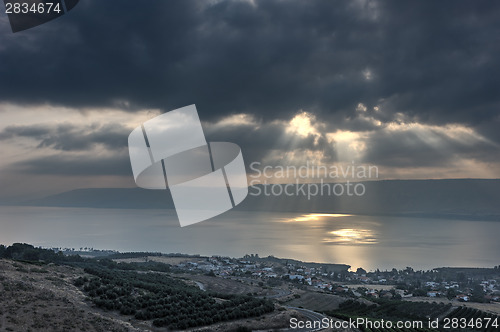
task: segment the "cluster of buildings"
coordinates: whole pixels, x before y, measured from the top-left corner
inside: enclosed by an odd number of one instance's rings
[[[425,285],[428,290],[426,294],[429,297],[446,297],[451,298],[453,297],[457,300],[463,302],[467,302],[475,300],[478,298],[485,302],[500,302],[500,283],[494,279],[490,279],[477,282],[470,280],[466,283],[459,283],[455,281],[430,282],[426,282]]]
[[[319,264],[315,267],[301,265],[294,263],[277,263],[268,261],[264,259],[238,259],[227,257],[214,256],[207,258],[200,258],[195,261],[189,261],[178,264],[176,268],[201,271],[223,277],[241,277],[250,278],[264,282],[274,279],[316,288],[329,292],[359,297],[363,296],[375,298],[402,298],[414,296],[441,297],[453,298],[465,302],[474,300],[474,290],[481,286],[483,299],[488,302],[493,301],[500,301],[500,281],[495,278],[481,281],[468,279],[460,282],[452,280],[444,280],[438,271],[414,271],[410,268],[400,270],[367,272],[361,268],[355,272],[344,270],[330,271]],[[374,285],[390,285],[395,287],[378,287]]]

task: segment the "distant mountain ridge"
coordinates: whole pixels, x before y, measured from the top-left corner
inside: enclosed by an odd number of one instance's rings
[[[264,186],[249,187],[249,196],[236,208],[238,210],[317,213],[339,213],[377,215],[400,215],[421,217],[457,218],[489,220],[500,221],[500,179],[447,179],[445,180],[389,180],[364,182],[365,194],[361,196],[342,196],[328,195],[308,197],[300,194],[289,196],[284,194],[277,196],[254,195],[260,190],[263,192]],[[24,202],[19,205],[34,206],[146,209],[174,209],[169,190],[149,190],[138,188],[93,188],[74,190],[31,201]],[[297,193],[297,185],[289,185],[288,192]],[[280,188],[274,188],[277,193]]]
[[[87,188],[83,189],[77,189],[50,196],[21,203],[20,205],[35,206],[72,207],[105,208],[153,209],[173,209],[174,205],[169,190],[150,190],[139,188]]]

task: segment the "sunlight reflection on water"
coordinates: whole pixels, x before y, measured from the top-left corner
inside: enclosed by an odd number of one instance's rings
[[[371,230],[365,229],[359,229],[345,228],[340,230],[332,231],[328,232],[328,234],[333,236],[328,237],[323,240],[325,242],[340,244],[374,244],[378,243],[375,233]]]
[[[314,213],[312,214],[303,214],[302,216],[294,218],[288,219],[283,219],[279,221],[286,222],[300,222],[315,221],[326,220],[326,218],[331,218],[346,217],[353,216],[349,214],[320,214]]]
[[[177,252],[207,255],[213,254],[240,257],[250,253],[319,262],[342,263],[351,265],[353,269],[360,267],[367,269],[389,269],[410,266],[417,269],[445,266],[467,266],[490,267],[498,264],[500,222],[352,215],[317,213],[288,213],[245,211],[231,211],[210,220],[188,227],[180,228],[174,210],[135,210],[74,208],[10,207],[0,207],[0,243],[24,242],[47,247],[89,247],[127,251],[146,251]]]

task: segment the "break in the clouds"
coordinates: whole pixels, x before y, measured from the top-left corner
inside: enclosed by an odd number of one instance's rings
[[[166,111],[196,103],[208,140],[236,142],[242,147],[246,162],[258,161],[270,164],[301,164],[310,159],[320,164],[353,161],[379,165],[386,178],[498,177],[500,137],[500,95],[497,91],[500,84],[500,4],[496,2],[448,1],[300,1],[134,1],[84,1],[70,13],[36,28],[12,34],[5,15],[0,16],[0,139],[3,157],[0,163],[3,178],[21,178],[30,175],[56,176],[89,178],[115,175],[130,178],[126,146],[128,132],[147,119]]]

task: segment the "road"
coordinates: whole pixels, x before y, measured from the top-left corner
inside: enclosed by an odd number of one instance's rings
[[[320,326],[321,322],[324,318],[329,319],[328,317],[322,314],[315,312],[311,310],[295,307],[293,307],[287,306],[288,309],[292,309],[297,311],[306,318],[313,323],[312,325],[316,324],[316,326]],[[301,328],[303,329],[295,328],[287,328],[289,329],[284,329],[281,331],[310,332],[324,330],[321,328]]]

